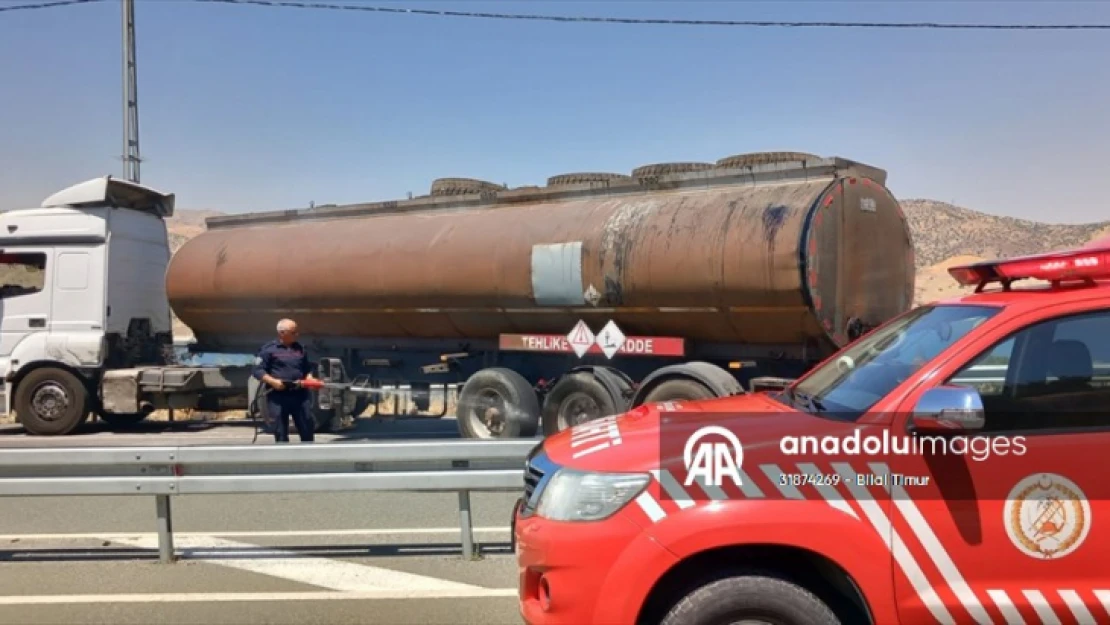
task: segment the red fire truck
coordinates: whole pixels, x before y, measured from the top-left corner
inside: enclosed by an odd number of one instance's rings
[[[853,342],[781,390],[699,401],[654,402],[559,433],[538,445],[528,459],[524,494],[513,513],[513,535],[520,573],[520,610],[527,624],[705,625],[744,622],[788,625],[876,623],[1110,623],[1110,491],[1101,460],[1110,439],[1110,244],[1096,247],[954,267],[949,274],[976,293],[910,310]],[[1018,288],[1012,284],[1027,278],[1046,283]]]

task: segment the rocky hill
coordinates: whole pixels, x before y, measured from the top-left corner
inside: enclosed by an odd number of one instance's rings
[[[1041,253],[1063,248],[1078,247],[1110,233],[1110,221],[1078,225],[1053,224],[991,215],[933,200],[910,199],[901,201],[914,238],[917,274],[915,302],[920,303],[964,292],[946,272],[949,266],[986,259]]]

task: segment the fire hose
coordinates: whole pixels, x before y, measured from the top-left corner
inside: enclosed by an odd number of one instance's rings
[[[405,392],[398,389],[375,388],[364,382],[359,382],[366,377],[361,376],[353,382],[327,382],[314,378],[295,381],[282,381],[286,390],[340,390],[360,394],[401,394]],[[266,418],[263,414],[264,406],[264,399],[270,392],[280,392],[264,383],[255,397],[248,411],[255,425],[254,432],[251,443],[254,444],[263,426],[269,424],[271,420]]]

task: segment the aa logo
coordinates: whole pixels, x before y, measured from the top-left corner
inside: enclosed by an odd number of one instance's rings
[[[687,473],[684,486],[690,486],[696,479],[699,484],[720,487],[725,477],[730,478],[737,487],[742,485],[739,472],[743,459],[743,451],[740,442],[734,433],[722,426],[707,426],[699,429],[687,439],[684,451],[684,462]]]

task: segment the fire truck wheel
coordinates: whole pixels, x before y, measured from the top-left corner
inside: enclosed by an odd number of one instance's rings
[[[458,396],[456,414],[459,433],[464,438],[529,438],[535,436],[539,425],[540,406],[535,390],[520,374],[506,368],[488,368],[479,371],[468,378]]]
[[[547,395],[543,404],[542,423],[545,436],[549,436],[570,427],[619,412],[616,401],[602,383],[592,374],[585,371],[568,375],[559,380]]]
[[[840,621],[828,606],[807,590],[783,580],[772,577],[751,575],[723,578],[700,587],[679,601],[664,618],[660,625],[715,625],[721,623],[743,623],[753,625],[840,625]]]
[[[41,368],[30,372],[18,384],[13,401],[13,407],[19,421],[29,433],[39,435],[62,435],[69,434],[87,420],[91,413],[88,390],[82,380],[65,370],[53,368]]]

